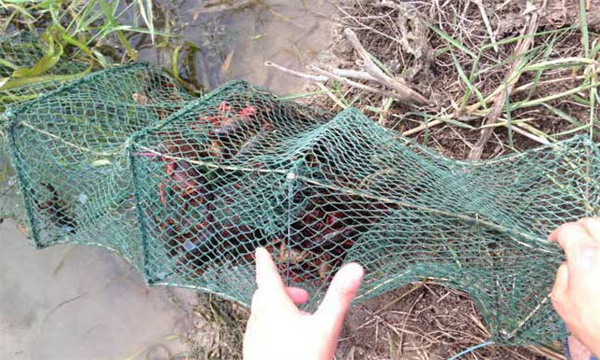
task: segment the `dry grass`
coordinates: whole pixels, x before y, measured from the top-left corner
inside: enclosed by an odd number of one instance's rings
[[[444,360],[482,344],[488,340],[490,335],[468,294],[431,282],[422,282],[401,288],[353,307],[347,317],[335,360],[359,360],[415,359]],[[228,301],[209,295],[200,295],[199,305],[194,309],[197,319],[197,330],[189,339],[193,359],[242,359],[243,335],[249,312]],[[559,344],[550,344],[546,346],[506,347],[491,344],[467,353],[463,359],[474,359],[565,360]]]
[[[195,359],[202,360],[218,360],[222,359],[233,360],[242,360],[242,348],[245,325],[249,316],[249,311],[240,307],[233,302],[221,299],[213,295],[205,294],[199,294],[199,299],[198,304],[194,309],[194,313],[197,318],[196,325],[196,330],[189,338],[191,356]]]
[[[338,350],[337,359],[349,360],[354,359],[379,360],[388,359],[449,359],[465,350],[469,351],[462,359],[565,359],[556,345],[549,347],[506,347],[490,344],[474,350],[469,350],[488,342],[490,335],[484,323],[478,314],[474,304],[465,293],[430,282],[423,282],[404,287],[354,307],[350,312]]]
[[[597,120],[599,95],[598,90],[600,71],[598,34],[583,24],[554,20],[562,17],[548,12],[555,9],[555,0],[529,7],[522,1],[500,3],[486,0],[481,6],[470,0],[421,2],[417,1],[396,2],[351,0],[338,4],[342,28],[353,29],[366,49],[386,73],[407,83],[431,101],[429,106],[408,105],[376,93],[364,91],[336,81],[316,84],[314,90],[327,94],[311,99],[324,106],[337,108],[355,106],[377,121],[454,157],[465,158],[475,145],[495,103],[501,100],[496,120],[488,122],[493,129],[492,136],[484,145],[483,157],[494,157],[512,151],[518,151],[567,138],[577,134],[584,134],[600,140],[600,125]],[[332,48],[319,66],[328,69],[356,69],[357,54],[341,31]],[[597,19],[600,6],[593,4],[587,18]],[[535,14],[538,18],[538,27],[528,27]],[[575,1],[567,11],[579,10]],[[531,42],[530,46],[519,46],[525,42]]]

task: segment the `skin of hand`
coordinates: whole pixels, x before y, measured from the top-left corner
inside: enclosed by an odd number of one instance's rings
[[[549,240],[557,242],[565,251],[567,261],[560,266],[557,272],[556,280],[551,295],[553,305],[558,313],[563,319],[571,333],[588,349],[596,356],[600,356],[600,218],[586,218],[576,222],[564,224],[550,234]]]
[[[355,263],[344,265],[335,275],[324,298],[317,311],[312,314],[299,310],[296,304],[302,304],[308,301],[309,295],[305,290],[293,287],[285,287],[271,256],[265,249],[259,247],[256,251],[256,275],[257,289],[252,300],[251,316],[248,322],[244,339],[243,354],[245,360],[329,360],[333,359],[344,318],[361,284],[364,273],[363,267]]]

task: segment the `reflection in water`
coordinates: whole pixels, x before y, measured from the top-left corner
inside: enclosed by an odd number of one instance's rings
[[[301,70],[316,57],[329,43],[333,25],[329,17],[333,8],[324,0],[286,1],[226,1],[183,0],[162,4],[168,15],[176,18],[176,26],[172,29],[182,37],[174,41],[170,48],[140,51],[140,57],[171,70],[173,49],[179,46],[178,66],[182,78],[195,78],[199,86],[209,90],[229,80],[241,78],[266,87],[280,94],[300,92],[306,80],[291,78],[263,65],[267,59],[290,68]]]

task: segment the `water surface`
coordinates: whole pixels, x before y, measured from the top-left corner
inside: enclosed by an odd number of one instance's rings
[[[179,67],[183,77],[192,75],[208,90],[232,79],[244,79],[256,84],[264,86],[282,95],[301,92],[306,80],[290,77],[264,65],[265,60],[269,60],[290,68],[301,70],[318,57],[319,53],[327,47],[331,40],[333,23],[329,18],[333,12],[333,6],[324,0],[287,1],[283,0],[222,2],[199,0],[186,0],[166,5],[171,19],[175,19],[177,24],[174,30],[182,37],[176,41],[184,45],[181,49],[179,59]],[[171,67],[172,49],[140,50],[141,58],[167,68]],[[190,74],[189,63],[185,60],[190,49],[186,41],[198,47],[194,64],[196,68],[195,75]]]

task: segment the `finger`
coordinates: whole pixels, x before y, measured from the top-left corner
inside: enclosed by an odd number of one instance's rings
[[[565,262],[558,268],[554,285],[551,294],[551,299],[555,307],[559,307],[558,306],[565,295],[568,287],[569,272],[567,263]]]
[[[265,316],[271,316],[276,313],[288,313],[291,311],[298,311],[297,307],[294,303],[292,298],[288,294],[285,288],[280,291],[274,291],[262,289],[257,289],[253,295],[251,307],[251,317],[259,318]]]
[[[561,226],[552,232],[548,238],[551,241],[557,242],[564,250],[567,257],[567,261],[570,263],[575,263],[575,260],[583,248],[592,245],[592,246],[596,245],[589,234],[586,228],[582,225],[578,223],[568,223]]]
[[[262,292],[257,289],[254,293],[251,302],[251,314],[250,318],[256,317],[265,310],[268,311],[269,304],[267,296]]]
[[[287,294],[282,280],[279,274],[277,267],[268,251],[263,248],[257,248],[255,256],[256,262],[256,275],[257,289],[254,298],[256,298],[256,307],[253,303],[253,310],[262,311],[270,311],[274,309],[288,309],[295,306]]]
[[[296,304],[303,304],[307,302],[309,298],[309,293],[305,290],[300,288],[294,287],[288,287],[284,290],[286,290],[287,294],[292,301]]]
[[[334,277],[324,298],[315,315],[320,318],[321,323],[332,327],[331,329],[335,334],[339,333],[345,316],[361,284],[364,273],[364,269],[358,263],[353,263],[343,266]]]
[[[256,261],[256,279],[257,285],[260,290],[265,290],[269,292],[279,292],[284,293],[284,285],[277,268],[270,254],[266,249],[260,247],[256,249],[255,257]]]
[[[587,218],[584,218],[577,222],[582,225],[587,231],[592,239],[598,243],[600,243],[600,217],[591,217]]]

